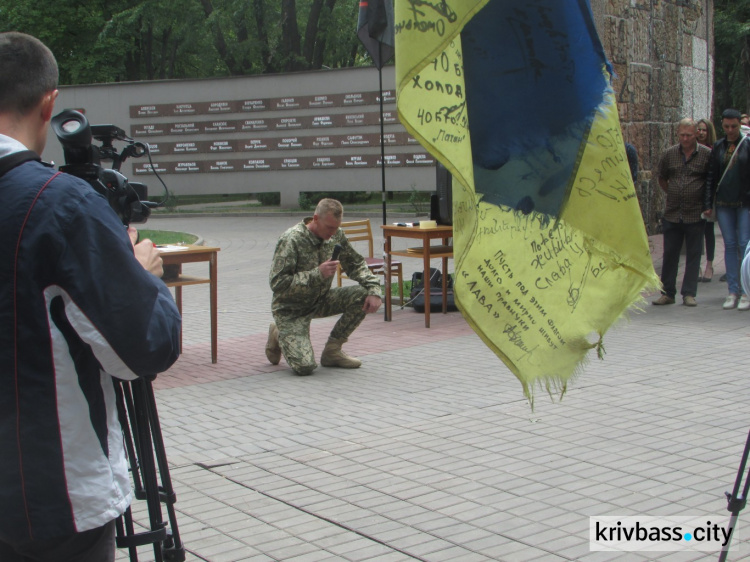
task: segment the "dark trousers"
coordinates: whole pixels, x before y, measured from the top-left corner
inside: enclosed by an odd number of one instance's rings
[[[663,287],[662,292],[671,298],[675,298],[676,292],[676,280],[679,264],[680,252],[684,241],[686,249],[686,263],[682,282],[681,295],[695,297],[697,293],[697,283],[700,271],[701,252],[705,229],[704,221],[693,223],[675,223],[662,220],[664,246],[663,251],[663,261],[661,279]]]
[[[706,261],[713,262],[715,254],[715,222],[705,221],[705,239],[706,257]]]
[[[0,541],[0,561],[5,562],[109,562],[114,561],[115,555],[115,520],[101,527],[68,536],[53,539],[11,544]]]

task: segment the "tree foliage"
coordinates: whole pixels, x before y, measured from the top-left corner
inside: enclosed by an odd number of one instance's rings
[[[0,29],[26,32],[39,38],[53,50],[60,67],[62,84],[73,84],[254,74],[353,66],[362,60],[357,54],[361,50],[356,36],[357,4],[340,0],[106,0],[40,2],[36,0],[0,0]]]
[[[746,113],[750,108],[750,0],[715,0],[714,24],[715,46],[715,81],[714,114],[718,117],[724,109],[731,107]]]
[[[37,36],[53,50],[60,66],[62,84],[69,84],[205,77],[270,73],[312,69],[345,67],[370,63],[356,37],[357,3],[344,0],[87,0],[57,0],[50,2],[35,0],[0,0],[0,30],[22,31]],[[747,112],[750,108],[750,0],[714,0],[715,62],[715,116],[728,106]]]

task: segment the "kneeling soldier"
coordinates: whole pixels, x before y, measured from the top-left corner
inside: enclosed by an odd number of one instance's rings
[[[342,350],[342,346],[368,313],[376,312],[381,304],[379,280],[368,268],[364,258],[351,246],[340,227],[344,209],[339,201],[324,198],[318,205],[312,218],[307,218],[284,233],[277,243],[269,279],[273,294],[272,311],[275,322],[270,325],[266,353],[271,364],[278,364],[282,353],[291,368],[299,375],[310,375],[317,366],[310,340],[310,323],[312,319],[342,314],[332,331],[319,361],[325,367],[358,368],[362,361],[348,355]],[[358,286],[331,288],[339,263],[349,278],[358,282]],[[331,259],[335,245],[341,246],[339,260]]]

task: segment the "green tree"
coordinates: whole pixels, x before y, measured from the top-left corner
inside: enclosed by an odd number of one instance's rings
[[[750,0],[716,0],[714,17],[715,53],[715,81],[714,114],[718,117],[725,108],[732,107],[744,113],[750,110]]]
[[[361,62],[356,34],[357,3],[334,0],[170,0],[96,0],[84,3],[79,0],[62,0],[40,3],[36,0],[0,0],[0,29],[21,31],[37,36],[53,50],[60,66],[62,84],[69,84],[240,75],[352,66]]]
[[[93,2],[84,6],[80,3],[67,0],[51,3],[40,3],[33,0],[0,0],[0,29],[27,32],[37,37],[50,47],[57,57],[60,68],[62,83],[81,83],[110,80],[114,78],[107,63],[107,53],[112,44],[97,45],[99,31],[105,15],[103,11],[105,4],[101,2]]]

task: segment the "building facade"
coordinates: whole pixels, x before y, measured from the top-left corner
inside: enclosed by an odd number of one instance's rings
[[[713,39],[713,0],[591,0],[598,29],[608,57],[613,64],[616,75],[613,85],[616,93],[624,138],[635,146],[639,154],[640,172],[636,187],[648,234],[657,233],[664,206],[663,194],[652,174],[664,149],[677,143],[676,124],[683,118],[712,118],[714,44]]]

